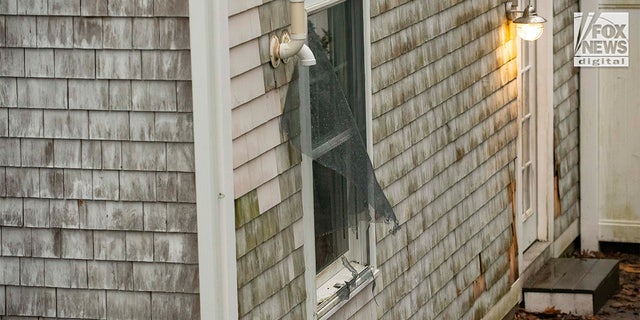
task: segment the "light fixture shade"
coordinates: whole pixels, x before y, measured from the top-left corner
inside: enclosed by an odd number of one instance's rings
[[[534,8],[532,6],[528,6],[524,11],[522,16],[518,18],[513,21],[516,25],[518,36],[524,40],[531,41],[537,40],[542,34],[544,29],[543,23],[545,23],[546,19],[537,15]]]
[[[542,23],[534,23],[532,24],[517,24],[516,27],[517,33],[520,38],[524,40],[531,41],[537,40],[543,33],[544,27]]]

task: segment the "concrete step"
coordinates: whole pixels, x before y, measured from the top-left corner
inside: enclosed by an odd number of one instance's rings
[[[528,280],[523,287],[525,310],[532,312],[543,312],[548,308],[552,307],[565,313],[570,313],[576,315],[593,315],[605,304],[609,297],[619,289],[619,269],[617,260],[599,259],[556,258],[546,263],[541,270]]]

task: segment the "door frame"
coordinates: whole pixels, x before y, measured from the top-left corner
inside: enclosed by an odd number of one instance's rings
[[[536,1],[538,15],[548,17],[543,35],[536,42],[536,89],[537,103],[536,118],[537,150],[536,154],[537,166],[536,170],[537,188],[537,208],[538,212],[537,237],[537,242],[548,242],[554,240],[554,170],[553,125],[554,103],[553,99],[554,93],[553,82],[553,5],[552,1]],[[518,170],[520,165],[516,165],[516,173],[517,185],[516,192],[517,210],[516,214],[517,222],[518,260],[521,267],[519,271],[522,275],[527,266],[523,258],[526,248],[520,245],[523,241],[523,223],[521,214],[522,208],[522,188]],[[520,110],[518,110],[518,122],[520,122]],[[514,41],[520,41],[517,37]]]
[[[539,212],[538,235],[538,241],[554,241],[554,145],[553,141],[554,133],[554,84],[553,45],[553,1],[537,1],[538,7],[538,12],[548,18],[545,28],[546,36],[541,37],[537,43],[537,88],[539,112],[537,116],[538,120],[538,208]]]
[[[598,134],[598,90],[599,74],[597,68],[580,68],[580,101],[579,122],[580,184],[580,216],[581,250],[599,251],[599,199],[598,154],[599,139]],[[581,12],[598,12],[598,0],[580,0],[580,8]]]

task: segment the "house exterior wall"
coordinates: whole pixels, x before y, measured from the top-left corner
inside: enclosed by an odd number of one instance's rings
[[[382,319],[480,318],[509,290],[519,270],[510,267],[518,257],[512,254],[514,246],[513,220],[517,123],[516,47],[514,32],[505,20],[503,1],[478,2],[430,3],[415,1],[371,1],[372,80],[373,90],[373,161],[376,173],[402,225],[397,233],[390,234],[390,225],[376,225],[378,274],[375,290],[365,289],[333,316],[337,318],[369,319],[376,317]],[[261,318],[305,319],[305,295],[300,157],[295,148],[291,148],[282,134],[279,124],[293,64],[272,68],[268,59],[268,38],[287,28],[289,21],[287,0],[229,2],[229,29],[234,35],[230,40],[232,112],[239,316],[244,319]]]
[[[197,251],[191,93],[187,2],[179,0],[44,0],[38,1],[0,0],[0,272],[0,315],[42,317],[191,319],[199,317]],[[518,274],[514,229],[515,169],[517,126],[516,44],[514,29],[505,20],[504,1],[370,1],[371,30],[373,165],[401,225],[393,235],[388,224],[376,224],[378,275],[373,286],[352,299],[336,316],[357,319],[479,319],[507,293]],[[279,123],[293,67],[292,62],[273,69],[269,63],[269,37],[289,27],[288,0],[229,0],[229,46],[232,123],[238,303],[239,318],[306,319],[300,154],[288,144]],[[570,64],[570,21],[578,1],[555,1],[554,46],[555,155],[562,211],[555,220],[556,236],[577,218],[577,78]]]
[[[97,0],[41,1],[3,0],[0,4],[0,183],[0,315],[22,317],[145,319],[191,319],[199,317],[197,249],[189,40],[188,2],[180,0],[101,1]]]
[[[574,222],[578,220],[580,214],[579,201],[579,132],[578,128],[579,122],[579,96],[578,89],[579,69],[573,66],[573,13],[578,12],[579,2],[574,0],[553,1],[554,19],[553,37],[554,57],[554,98],[554,152],[555,172],[557,183],[556,191],[555,234],[557,239]]]
[[[513,212],[517,126],[517,76],[515,35],[506,21],[504,1],[454,1],[444,2],[398,1],[391,4],[386,1],[371,1],[374,163],[377,175],[402,225],[398,232],[390,235],[388,226],[378,225],[377,261],[381,274],[375,289],[378,319],[480,319],[511,287],[509,250],[515,240],[512,230]]]

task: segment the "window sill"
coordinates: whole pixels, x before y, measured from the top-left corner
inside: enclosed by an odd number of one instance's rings
[[[379,273],[379,271],[367,266],[360,265],[352,262],[352,265],[358,273],[355,283],[348,288],[347,283],[352,280],[353,276],[347,268],[343,268],[335,275],[318,287],[316,294],[318,302],[317,305],[317,319],[324,320],[330,317],[338,311],[365,288],[375,280]]]

